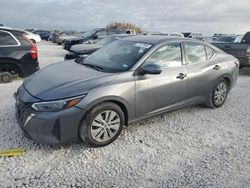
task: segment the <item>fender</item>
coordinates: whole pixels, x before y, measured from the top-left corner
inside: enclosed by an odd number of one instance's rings
[[[94,107],[95,106],[101,103],[111,101],[109,102],[113,102],[117,104],[121,107],[124,112],[124,114],[126,119],[126,123],[127,123],[129,119],[133,119],[133,118],[135,115],[134,108],[130,106],[128,102],[122,98],[117,96],[107,96],[99,98],[98,99],[90,103],[85,107],[84,106],[84,110],[88,111]],[[77,107],[81,108],[80,106]]]

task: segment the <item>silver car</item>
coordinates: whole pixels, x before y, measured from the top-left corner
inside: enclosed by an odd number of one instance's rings
[[[216,108],[221,106],[225,101],[230,90],[235,85],[238,74],[239,61],[213,46],[193,39],[173,38],[158,36],[132,36],[112,42],[86,58],[75,61],[66,61],[48,66],[25,79],[15,95],[16,99],[16,116],[22,131],[29,138],[42,143],[55,144],[82,141],[92,147],[104,146],[114,141],[121,133],[123,126],[135,121],[161,113],[189,105],[205,104],[209,107]]]

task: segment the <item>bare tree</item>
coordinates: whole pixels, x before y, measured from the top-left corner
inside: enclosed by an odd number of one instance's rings
[[[133,24],[129,23],[121,22],[111,22],[113,23],[109,23],[106,27],[110,29],[129,29],[137,31],[135,32],[138,33],[142,32],[142,30],[138,27]]]

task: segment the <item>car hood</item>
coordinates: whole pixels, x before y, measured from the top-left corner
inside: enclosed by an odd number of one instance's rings
[[[80,95],[88,92],[88,90],[114,80],[118,75],[111,73],[106,73],[102,72],[92,69],[80,64],[78,64],[73,61],[65,61],[63,62],[57,63],[46,67],[33,74],[33,75],[25,79],[23,84],[27,91],[33,96],[39,99],[44,100],[53,100],[66,98]]]
[[[79,44],[77,45],[73,45],[70,50],[71,51],[77,53],[85,53],[90,51],[94,51],[102,47],[102,45],[94,44]]]

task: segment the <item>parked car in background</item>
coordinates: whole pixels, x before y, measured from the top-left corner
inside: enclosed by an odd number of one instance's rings
[[[44,40],[48,41],[51,34],[51,32],[46,30],[37,30],[32,33],[37,34],[38,34],[42,40]]]
[[[17,74],[22,77],[28,76],[33,73],[37,71],[39,68],[38,59],[37,48],[33,42],[27,37],[27,33],[24,31],[16,30],[14,29],[0,28],[0,72],[8,72],[13,74]]]
[[[65,60],[68,60],[77,58],[82,56],[86,57],[87,56],[104,46],[114,41],[125,37],[131,36],[133,35],[127,34],[117,34],[115,35],[111,35],[101,40],[94,44],[80,44],[74,45],[70,48],[70,52],[65,55]]]
[[[235,40],[237,36],[235,35],[223,35],[214,39],[213,43],[233,43]]]
[[[135,30],[131,29],[128,29],[124,30],[125,35],[126,34],[135,35],[137,34]]]
[[[241,38],[243,39],[239,42],[235,43],[235,36],[234,41],[232,38],[231,42],[222,43],[222,42],[213,41],[213,43],[211,43],[225,52],[234,56],[238,59],[239,59],[240,63],[240,67],[250,66],[250,32],[248,32]]]
[[[58,37],[60,33],[61,32],[57,30],[53,30],[55,31],[52,31],[49,39],[50,40],[54,43],[56,43]]]
[[[56,42],[58,45],[62,45],[66,39],[68,40],[72,39],[70,38],[80,37],[81,34],[79,32],[73,31],[64,31],[60,33],[56,41]]]
[[[148,36],[154,35],[163,36],[165,36],[169,34],[155,31],[144,31],[140,34]]]
[[[166,36],[173,37],[179,37],[183,38],[185,36],[181,33],[176,32],[172,32],[170,33]]]
[[[182,35],[183,33],[184,37],[189,38],[198,38],[202,37],[202,33],[198,32],[183,32]]]
[[[25,34],[25,36],[31,40],[34,44],[42,41],[41,40],[41,39],[39,35],[33,33],[26,30],[24,30],[16,28],[6,27],[0,27],[0,29],[1,29],[16,30],[17,32],[17,30]]]
[[[237,35],[236,40],[235,38],[234,43],[241,43],[242,39],[243,39],[244,35]]]
[[[25,28],[25,31],[33,32],[36,31],[36,28]]]
[[[26,33],[25,34],[27,37],[28,38],[35,44],[39,42],[41,42],[41,38],[40,35],[32,33],[33,32],[26,31],[22,31]]]
[[[123,126],[135,121],[189,105],[204,104],[214,108],[222,106],[226,100],[228,93],[235,85],[239,71],[237,59],[210,45],[200,41],[183,38],[175,38],[156,36],[133,36],[117,40],[103,47],[81,61],[75,62],[66,61],[48,66],[25,80],[16,92],[16,116],[24,135],[38,142],[52,144],[76,142],[82,140],[89,146],[96,147],[104,146],[114,141],[121,133]]]
[[[96,29],[92,29],[94,30],[87,31],[80,36],[72,37],[68,39],[66,39],[65,38],[63,46],[65,48],[63,49],[70,50],[71,46],[78,44],[81,44],[90,40],[93,43],[95,43],[100,40],[108,36],[108,35],[119,34],[124,33],[120,30],[110,29],[102,28],[98,28]]]

